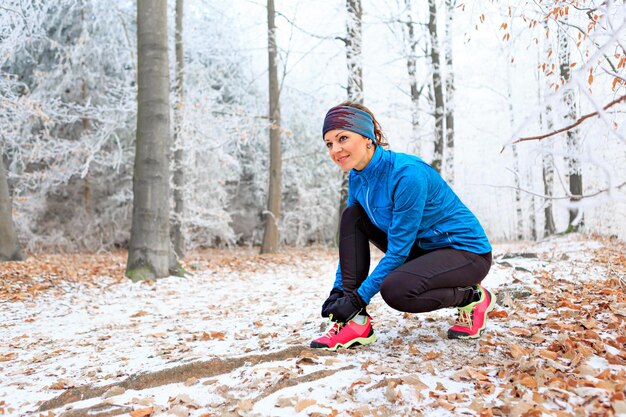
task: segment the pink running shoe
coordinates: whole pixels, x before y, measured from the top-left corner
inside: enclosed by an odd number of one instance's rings
[[[335,351],[340,348],[348,348],[356,346],[370,344],[376,341],[376,339],[371,322],[371,318],[367,316],[364,324],[359,324],[353,320],[344,325],[335,322],[325,335],[311,342],[310,347],[313,348]]]
[[[458,308],[458,316],[456,324],[448,330],[448,339],[472,339],[479,338],[484,331],[486,324],[487,314],[495,308],[495,299],[491,293],[480,285],[476,285],[480,295],[480,299],[465,306]]]

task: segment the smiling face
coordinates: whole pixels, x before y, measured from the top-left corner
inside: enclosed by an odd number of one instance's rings
[[[361,170],[365,168],[370,161],[374,153],[374,145],[368,150],[367,145],[372,143],[372,140],[361,135],[344,129],[329,130],[324,136],[324,140],[329,152],[331,158],[345,173],[354,168],[354,169]]]

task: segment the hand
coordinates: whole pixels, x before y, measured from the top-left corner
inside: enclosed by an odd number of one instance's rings
[[[329,296],[323,304],[322,307],[322,311],[321,313],[322,317],[329,317],[330,312],[329,314],[328,307],[331,305],[338,299],[344,296],[344,292],[338,288],[333,288],[331,291]]]
[[[365,304],[357,293],[349,293],[343,297],[339,298],[326,309],[330,315],[331,320],[340,323],[346,323],[355,317],[365,306]]]

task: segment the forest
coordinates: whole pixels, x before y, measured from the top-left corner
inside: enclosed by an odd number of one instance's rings
[[[276,219],[276,245],[334,244],[343,178],[325,153],[319,131],[325,110],[347,98],[363,102],[377,113],[393,149],[417,154],[436,167],[483,222],[491,240],[534,239],[577,229],[623,238],[624,132],[624,8],[620,1],[597,7],[593,2],[430,2],[428,7],[398,0],[371,4],[328,2],[319,8],[305,2],[276,7],[274,28],[267,28],[266,4],[191,2],[184,12],[172,1],[162,23],[169,53],[159,65],[167,65],[169,123],[154,129],[164,135],[162,146],[168,162],[169,226],[173,243],[186,249],[262,244],[268,212]],[[128,247],[131,242],[134,160],[140,134],[137,89],[138,66],[137,19],[134,2],[58,1],[7,1],[2,7],[1,80],[2,216],[3,258],[11,257],[17,248],[26,253],[46,251],[99,251]],[[270,177],[271,152],[279,152],[277,177]],[[273,182],[280,185],[271,198]],[[517,142],[526,136],[537,140]]]

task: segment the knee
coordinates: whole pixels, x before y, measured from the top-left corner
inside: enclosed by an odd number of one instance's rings
[[[360,218],[364,213],[363,208],[358,204],[353,204],[353,205],[346,207],[343,211],[341,217],[342,222],[349,220],[356,219]]]
[[[361,218],[365,213],[363,209],[360,205],[356,204],[351,206],[346,207],[342,213],[341,218],[341,229],[346,231],[351,230],[354,226]]]
[[[387,305],[396,310],[401,311],[407,311],[402,307],[406,304],[402,301],[406,296],[405,292],[402,287],[399,283],[397,275],[392,272],[386,277],[381,286],[380,291],[381,296]]]

